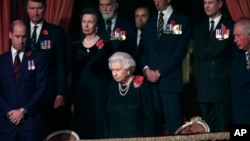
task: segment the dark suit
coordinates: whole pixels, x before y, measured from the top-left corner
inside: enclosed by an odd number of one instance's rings
[[[140,59],[144,51],[143,42],[143,32],[140,32],[137,30],[137,34],[136,33],[137,37],[137,40],[139,40],[137,46],[136,54],[134,60],[135,58],[136,64],[136,68],[134,74],[138,74],[143,75],[143,72],[141,68],[141,63],[140,65],[141,60]],[[140,33],[140,36],[138,36],[139,32]]]
[[[44,107],[48,115],[48,121],[49,129],[51,129],[52,130],[48,132],[52,132],[53,129],[58,127],[54,127],[52,126],[57,126],[59,125],[55,125],[56,121],[59,121],[58,117],[56,120],[56,112],[61,112],[56,110],[54,110],[54,102],[57,95],[61,95],[65,97],[66,95],[65,96],[67,89],[67,76],[66,72],[67,66],[66,68],[67,61],[65,53],[66,51],[66,40],[65,33],[62,28],[59,27],[55,25],[47,23],[48,22],[44,21],[43,25],[34,49],[32,50],[36,50],[42,52],[46,55],[46,59],[48,60],[48,87],[44,103]],[[44,42],[47,45],[43,46]]]
[[[145,52],[142,56],[141,65],[143,67],[148,66],[152,70],[159,70],[161,75],[159,81],[151,84],[153,91],[155,106],[156,113],[158,114],[162,113],[160,105],[162,105],[165,121],[166,127],[169,134],[173,134],[178,128],[182,123],[182,117],[180,109],[179,100],[179,94],[183,92],[182,73],[182,61],[186,53],[187,48],[187,44],[189,39],[190,30],[189,25],[189,20],[180,14],[175,11],[174,10],[167,22],[168,24],[174,20],[178,24],[182,24],[182,34],[177,35],[175,34],[162,34],[158,40],[157,37],[157,15],[149,19],[144,30],[144,38],[143,43]]]
[[[250,107],[250,102],[249,104],[250,98],[250,70],[247,70],[246,67],[247,65],[245,52],[243,51],[241,51],[233,60],[231,73],[232,93],[233,114],[233,123],[236,124],[246,124],[250,125],[250,111],[249,113]]]
[[[37,141],[41,140],[41,136],[39,135],[41,130],[42,124],[44,124],[43,117],[44,116],[41,111],[41,101],[44,96],[44,93],[46,89],[47,79],[47,67],[46,62],[44,57],[42,53],[33,52],[29,57],[24,52],[23,58],[21,64],[20,76],[16,85],[16,82],[13,71],[13,66],[11,50],[0,56],[0,141],[13,141],[20,140],[16,138],[21,138],[25,137],[26,141],[32,141],[37,140]],[[11,110],[18,109],[22,107],[27,109],[28,113],[25,117],[25,121],[16,126],[7,118],[7,113]],[[28,70],[28,61],[32,61],[30,60],[34,60],[35,64],[35,70]]]
[[[230,68],[232,60],[234,50],[233,35],[232,36],[233,28],[232,30],[233,23],[231,20],[223,16],[220,20],[215,29],[211,38],[209,36],[209,23],[208,19],[195,27],[194,32],[194,44],[195,66],[195,75],[197,84],[198,96],[198,100],[201,105],[201,110],[203,119],[207,122],[210,127],[211,131],[224,131],[229,130],[229,125],[231,114],[230,110],[231,108],[230,100],[231,102],[230,79]],[[228,38],[220,40],[216,38],[216,34],[215,33],[216,29],[221,29],[222,24],[226,26],[226,28],[230,30],[230,34]]]
[[[113,30],[111,31],[113,31],[117,28],[119,28],[126,31],[126,39],[124,40],[113,40],[111,41],[112,43],[113,52],[120,51],[126,52],[135,57],[136,49],[136,29],[134,25],[128,22],[124,19],[123,19],[118,16],[117,17],[116,22]],[[98,29],[98,35],[102,37],[102,38],[106,40],[110,40],[106,32],[106,25],[104,20],[101,20]]]

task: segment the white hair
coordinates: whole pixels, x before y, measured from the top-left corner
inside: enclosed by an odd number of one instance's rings
[[[116,62],[118,62],[122,64],[125,69],[129,69],[131,72],[131,73],[135,70],[136,64],[135,60],[134,60],[130,54],[123,52],[116,52],[114,53],[110,56],[108,60],[109,62],[109,69],[111,69],[111,63]]]
[[[248,18],[242,18],[238,20],[235,24],[235,26],[239,25],[240,26],[243,28],[244,34],[249,35],[250,33],[250,19]]]

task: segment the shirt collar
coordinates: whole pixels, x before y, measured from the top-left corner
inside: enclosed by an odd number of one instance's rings
[[[213,19],[214,22],[214,28],[215,28],[221,19],[222,17],[221,13],[220,15],[215,18],[214,19],[209,18],[209,24]]]
[[[31,22],[30,23],[31,27],[30,25],[31,31],[33,31],[35,25],[36,26],[38,27],[36,28],[41,28],[43,24],[44,21],[39,22],[41,23],[36,24],[36,25]]]
[[[170,5],[165,10],[162,11],[158,11],[158,15],[160,14],[160,12],[162,12],[164,15],[163,19],[164,19],[164,22],[166,22],[169,18],[170,17],[173,11],[173,7]],[[158,17],[159,17],[159,16]]]

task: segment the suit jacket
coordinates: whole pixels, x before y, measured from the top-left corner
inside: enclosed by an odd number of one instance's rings
[[[247,64],[246,60],[246,56],[244,51],[242,51],[237,55],[236,55],[232,62],[231,79],[232,96],[233,110],[233,114],[234,124],[250,124],[250,120],[249,122],[250,116],[249,110],[250,108],[250,102],[249,104],[250,98],[250,70],[246,69]]]
[[[51,24],[50,24],[45,21],[44,22],[41,31],[34,50],[36,50],[44,53],[48,62],[48,69],[49,73],[48,80],[49,78],[48,85],[47,95],[46,98],[48,103],[45,103],[45,105],[49,106],[53,105],[55,97],[58,95],[65,95],[67,87],[67,73],[66,68],[67,70],[66,63],[67,65],[66,52],[66,40],[65,33],[61,27]]]
[[[29,131],[40,130],[42,123],[43,125],[43,120],[40,108],[41,106],[41,101],[44,95],[46,89],[47,79],[47,65],[43,54],[33,51],[30,56],[29,53],[25,53],[22,60],[21,65],[20,76],[16,84],[16,82],[13,71],[13,67],[12,56],[11,51],[8,51],[0,56],[0,133],[7,133],[13,131],[17,126],[11,123],[7,117],[7,113],[11,110],[16,109],[23,108],[27,109],[28,113],[25,117],[25,121],[18,126],[24,131]],[[35,70],[28,70],[28,61],[32,61],[30,60],[34,60],[35,64]]]
[[[143,32],[141,32],[141,36],[139,40],[139,44],[137,46],[136,55],[134,59],[135,59],[136,63],[136,68],[134,74],[138,74],[143,75],[143,70],[141,68],[141,61],[140,59],[143,53],[144,53],[143,40]],[[138,31],[139,32],[137,29],[136,35],[138,35]]]
[[[145,51],[141,58],[141,64],[142,68],[146,66],[153,70],[159,70],[160,74],[161,74],[159,82],[157,84],[158,90],[166,92],[176,92],[178,93],[183,91],[182,76],[182,61],[186,54],[187,46],[189,40],[190,30],[189,20],[180,14],[175,11],[174,10],[167,22],[170,24],[170,21],[174,21],[178,24],[182,24],[182,34],[176,35],[178,34],[162,34],[158,40],[157,37],[157,15],[151,17],[148,21],[144,29],[143,43]]]
[[[136,33],[136,29],[134,25],[128,22],[124,19],[123,19],[118,16],[117,17],[116,22],[113,30],[111,31],[113,31],[117,28],[119,28],[126,31],[126,39],[124,40],[113,40],[111,41],[112,43],[113,52],[120,51],[126,52],[135,57],[136,53],[137,44],[136,43],[136,39],[137,35]],[[101,20],[98,29],[98,34],[105,40],[110,40],[106,32],[106,25],[104,20]]]
[[[229,100],[231,95],[230,88],[230,68],[235,47],[233,41],[233,22],[228,18],[222,16],[214,31],[212,38],[209,37],[209,24],[208,19],[204,21],[195,27],[194,32],[194,44],[195,66],[195,75],[197,84],[198,96],[198,100],[201,102],[213,102],[217,101]],[[229,38],[220,40],[216,38],[216,34],[215,33],[216,29],[221,29],[222,24],[226,26],[226,28],[230,30]]]

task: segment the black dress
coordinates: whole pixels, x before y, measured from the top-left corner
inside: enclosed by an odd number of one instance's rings
[[[145,81],[142,86],[135,88],[132,81],[128,91],[125,96],[121,96],[119,90],[117,82],[112,82],[109,86],[106,115],[105,130],[105,134],[106,138],[122,137],[149,136],[153,135],[154,119],[152,99],[152,95],[149,91],[148,85]]]
[[[110,56],[109,49],[110,48],[106,42],[102,48],[99,48],[95,45],[88,49],[82,46],[82,42],[77,42],[73,44],[72,59],[73,66],[72,69],[72,89],[74,109],[73,120],[73,128],[79,135],[81,139],[89,139],[102,138],[104,135],[103,126],[104,128],[104,116],[105,92],[108,83],[112,78],[110,70],[108,68],[108,57]]]

